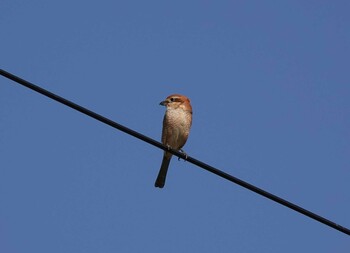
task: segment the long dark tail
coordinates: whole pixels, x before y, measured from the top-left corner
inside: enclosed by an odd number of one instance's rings
[[[157,178],[155,182],[155,187],[163,188],[165,184],[166,178],[167,173],[171,158],[171,155],[164,154],[160,170],[159,171]]]

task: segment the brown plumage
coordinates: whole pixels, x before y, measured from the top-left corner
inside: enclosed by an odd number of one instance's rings
[[[192,108],[189,99],[185,96],[177,94],[169,96],[163,101],[159,104],[165,106],[166,106],[166,110],[163,121],[162,138],[162,143],[167,146],[171,147],[173,149],[180,150],[185,144],[187,140],[191,126],[192,122]],[[155,182],[155,187],[163,188],[165,184],[166,177],[172,154],[165,151],[163,157],[161,167],[157,178]]]

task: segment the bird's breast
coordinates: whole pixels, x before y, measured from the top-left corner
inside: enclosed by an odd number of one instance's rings
[[[168,109],[165,115],[163,125],[163,144],[169,145],[173,148],[178,149],[182,148],[187,140],[191,126],[192,116],[190,112],[184,110],[177,108],[179,109]]]

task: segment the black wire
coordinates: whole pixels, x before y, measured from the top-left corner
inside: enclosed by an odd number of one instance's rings
[[[348,235],[350,235],[350,230],[325,218],[303,208],[266,191],[246,182],[213,167],[196,159],[186,155],[176,150],[170,149],[169,151],[178,157],[186,160],[191,163],[196,165],[208,171],[228,180],[252,191],[289,208],[324,224]],[[124,132],[150,144],[164,150],[168,150],[168,147],[157,141],[113,121],[87,109],[61,97],[38,86],[1,69],[0,70],[0,74],[5,77],[24,86],[61,103],[93,118],[104,123]]]

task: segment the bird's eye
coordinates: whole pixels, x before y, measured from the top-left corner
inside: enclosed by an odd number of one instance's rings
[[[175,101],[175,98],[171,97],[173,98],[170,98],[170,101],[173,102]]]

